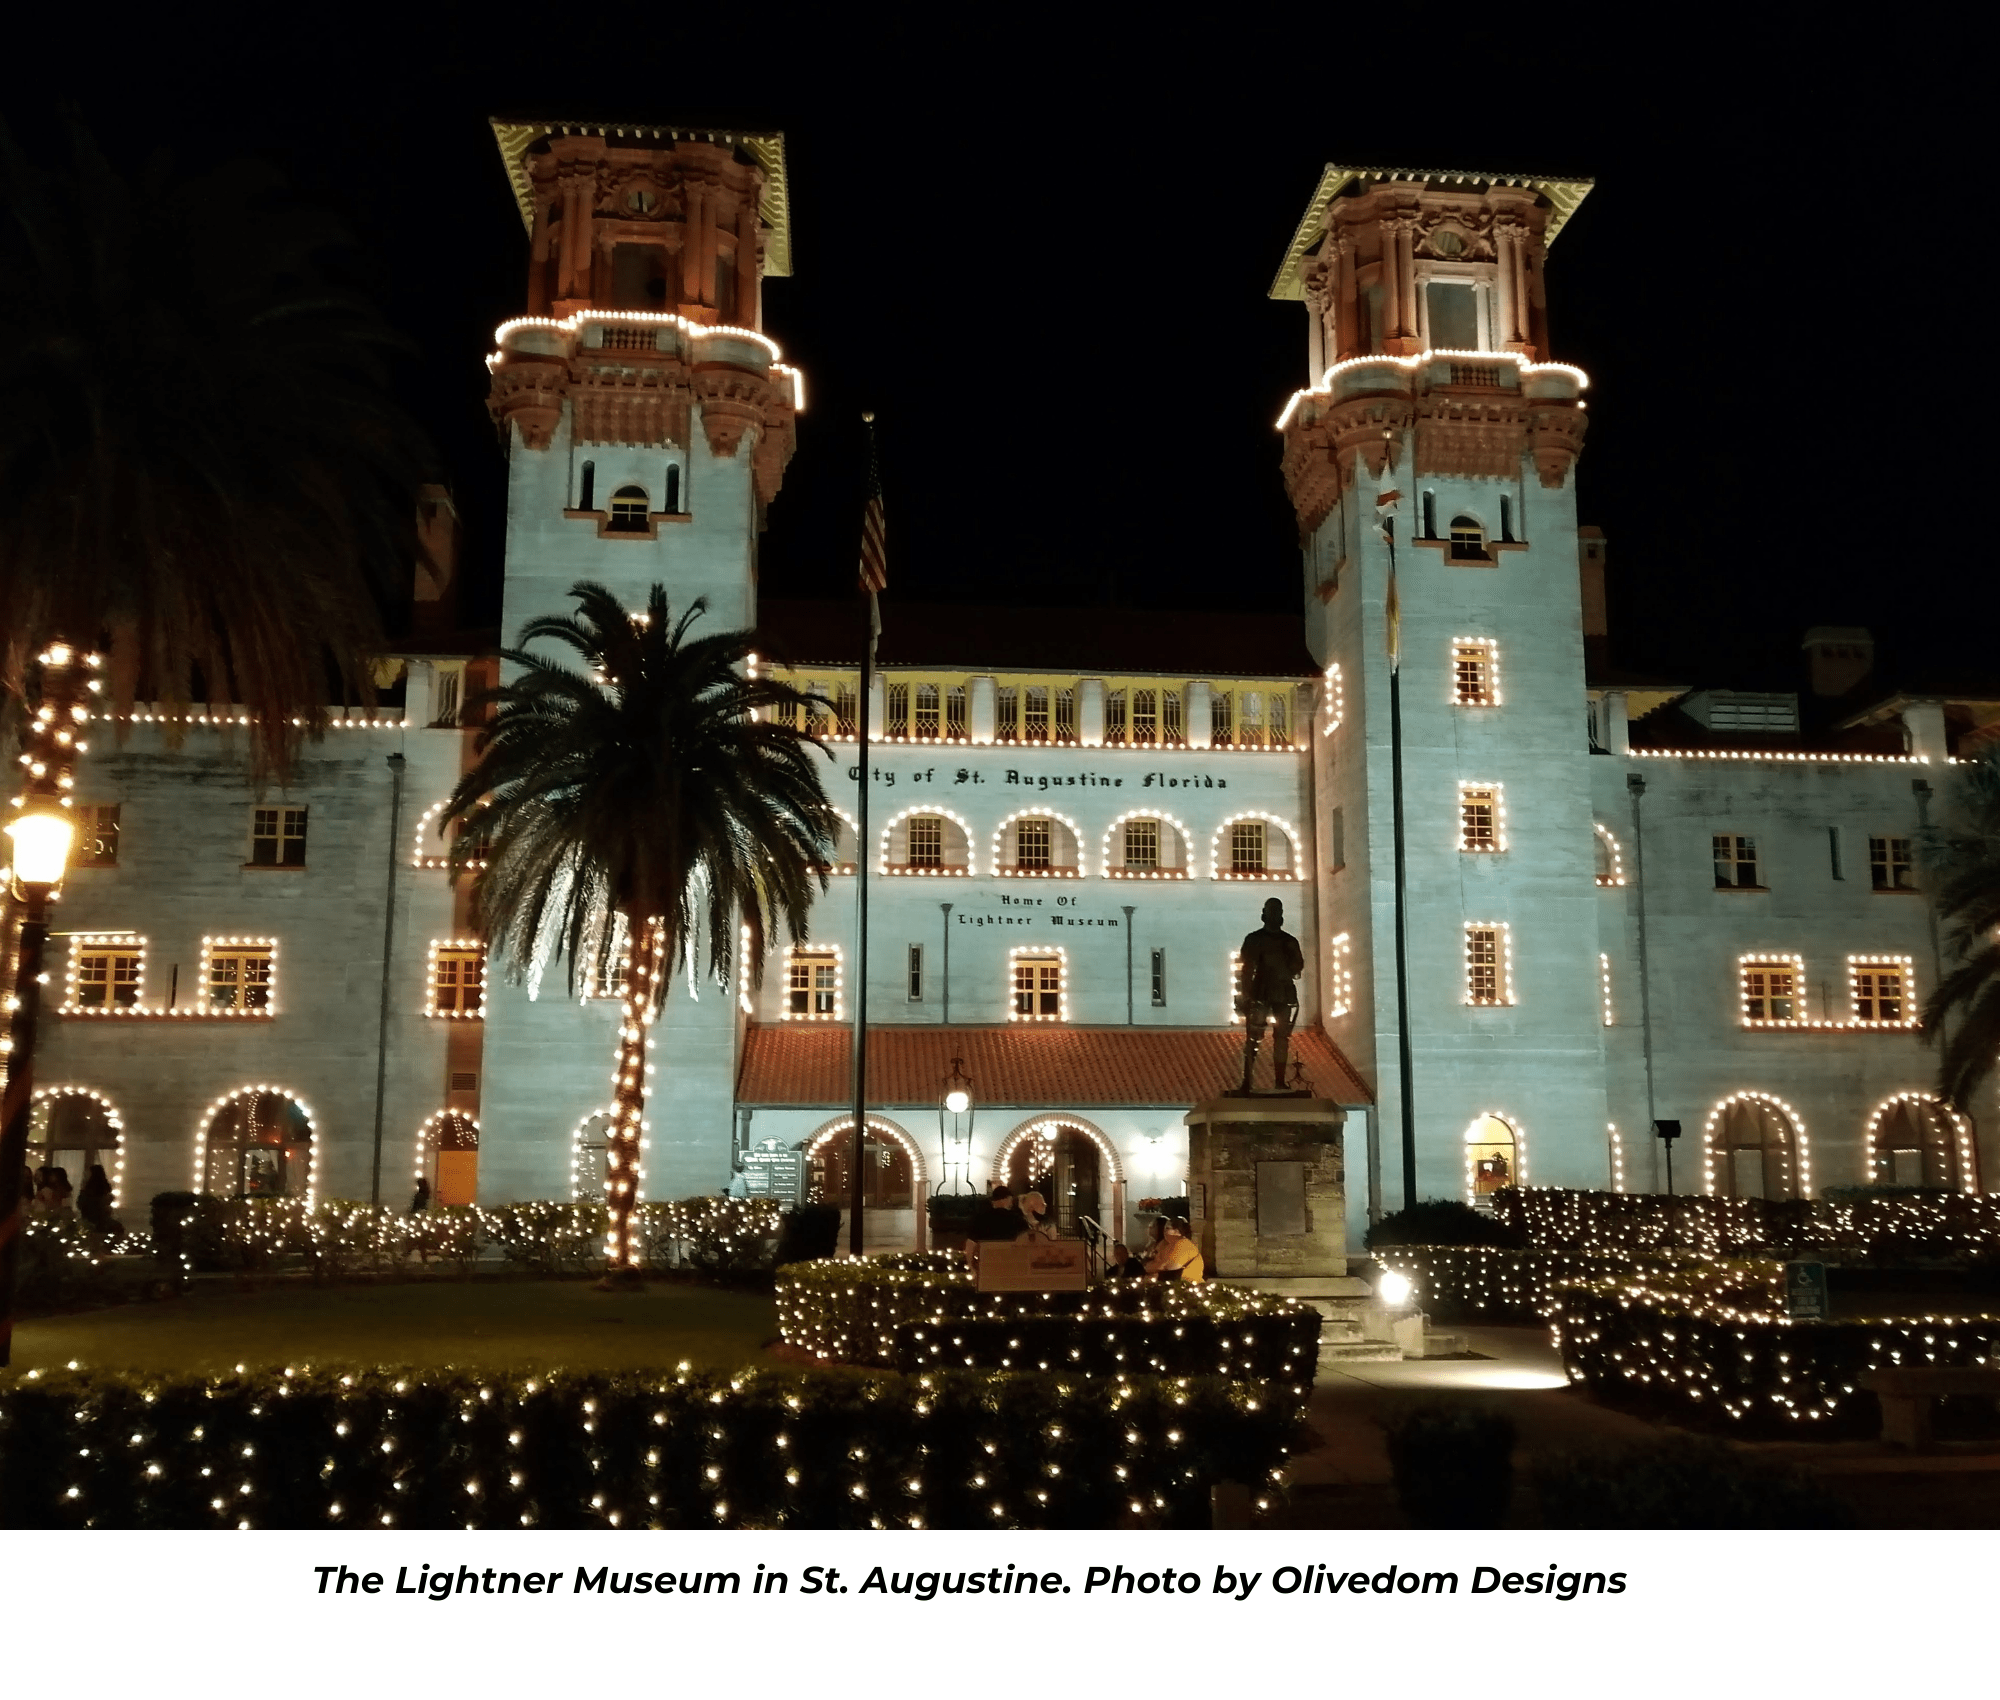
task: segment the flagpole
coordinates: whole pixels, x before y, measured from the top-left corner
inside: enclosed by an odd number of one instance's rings
[[[1404,1209],[1413,1209],[1418,1201],[1413,1093],[1413,1063],[1409,1006],[1406,852],[1400,680],[1400,605],[1397,585],[1393,511],[1381,515],[1380,528],[1389,550],[1389,587],[1386,606],[1390,662],[1390,696],[1395,943],[1399,1063],[1399,1100]]]
[[[873,427],[873,412],[864,413],[869,455],[869,502],[864,518],[861,584],[866,593],[867,624],[863,642],[857,713],[858,800],[857,805],[855,955],[852,1050],[853,1128],[850,1169],[848,1250],[853,1257],[864,1253],[868,972],[868,882],[871,841],[869,807],[869,739],[875,652],[880,629],[878,591],[881,575],[881,497]]]

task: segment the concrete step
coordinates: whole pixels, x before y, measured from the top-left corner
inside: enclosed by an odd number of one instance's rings
[[[1401,1362],[1404,1355],[1402,1349],[1393,1342],[1361,1340],[1352,1342],[1322,1343],[1318,1360],[1321,1366],[1360,1362]]]

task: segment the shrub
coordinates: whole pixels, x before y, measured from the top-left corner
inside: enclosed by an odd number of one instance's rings
[[[1114,1381],[947,1372],[903,1378],[770,1370],[523,1377],[322,1369],[203,1379],[106,1374],[27,1375],[0,1389],[0,1527],[290,1528],[629,1527],[1104,1527],[1123,1522],[1206,1527],[1209,1489],[1223,1479],[1266,1484],[1298,1438],[1297,1405],[1226,1378]]]
[[[1413,1528],[1498,1528],[1506,1523],[1512,1495],[1515,1430],[1512,1421],[1502,1413],[1463,1403],[1411,1405],[1393,1413],[1383,1423],[1399,1502]]]
[[[1313,1379],[1322,1317],[1311,1305],[1210,1284],[1111,1284],[1086,1293],[978,1294],[962,1261],[955,1253],[937,1252],[876,1259],[828,1261],[782,1269],[777,1288],[781,1333],[786,1341],[830,1360],[906,1368],[1033,1368],[1087,1375],[1214,1374],[1278,1381],[1303,1393]]]
[[[778,1265],[833,1258],[839,1250],[840,1208],[830,1204],[800,1204],[785,1212],[781,1241],[776,1256]]]
[[[1537,1324],[1553,1317],[1564,1289],[1609,1280],[1663,1280],[1697,1291],[1712,1300],[1758,1308],[1781,1303],[1782,1269],[1773,1259],[1691,1262],[1628,1255],[1595,1255],[1556,1250],[1516,1250],[1483,1247],[1413,1246],[1385,1249],[1381,1262],[1411,1277],[1417,1301],[1437,1318]]]
[[[1450,1198],[1423,1201],[1382,1218],[1368,1230],[1364,1244],[1371,1251],[1393,1246],[1492,1246],[1519,1247],[1527,1243],[1520,1233],[1503,1221]]]
[[[1873,1434],[1880,1418],[1876,1397],[1859,1388],[1858,1377],[1871,1368],[1896,1366],[1972,1367],[2000,1357],[2000,1317],[1894,1319],[1846,1322],[1802,1322],[1709,1299],[1690,1279],[1675,1284],[1628,1281],[1570,1288],[1560,1295],[1555,1320],[1566,1369],[1602,1400],[1700,1425],[1719,1425],[1744,1434],[1770,1433],[1817,1438]]]
[[[1807,1472],[1795,1467],[1752,1459],[1714,1440],[1673,1435],[1653,1444],[1628,1449],[1549,1454],[1536,1459],[1532,1475],[1544,1526],[1555,1528],[1651,1529],[1827,1529],[1853,1526],[1852,1512],[1828,1495]]]

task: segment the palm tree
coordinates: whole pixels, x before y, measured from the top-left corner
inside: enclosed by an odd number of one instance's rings
[[[651,1028],[672,975],[682,970],[728,981],[741,925],[748,975],[761,978],[767,941],[779,926],[802,941],[815,888],[823,891],[837,822],[812,752],[826,746],[794,728],[803,706],[824,704],[782,682],[745,676],[752,634],[688,635],[706,607],[699,598],[674,622],[663,586],[652,586],[645,613],[631,613],[601,584],[578,583],[575,613],[528,621],[517,648],[500,652],[517,674],[468,708],[494,711],[480,729],[476,762],[444,805],[439,831],[453,824],[453,878],[473,874],[476,913],[493,947],[519,976],[562,954],[574,996],[583,963],[627,960],[608,1157],[611,1279],[637,1277],[631,1218],[637,1196]],[[571,653],[573,664],[529,650],[542,639]]]
[[[430,458],[420,434],[390,394],[389,364],[402,345],[366,299],[341,279],[350,241],[330,218],[288,199],[270,169],[243,161],[183,180],[158,161],[128,179],[77,128],[66,166],[42,168],[0,129],[0,686],[19,702],[27,661],[51,641],[106,649],[112,709],[128,710],[140,685],[173,708],[201,698],[241,703],[256,720],[251,743],[259,773],[286,772],[304,735],[324,725],[329,700],[371,701],[384,614],[406,593],[417,548],[417,501]]]
[[[1957,966],[1945,976],[1926,1005],[1923,1026],[1926,1039],[1940,1047],[1939,1092],[1955,1107],[1963,1111],[2000,1059],[2000,748],[1989,747],[1978,762],[1958,770],[1953,789],[1953,814],[1934,835],[1929,847],[1931,865],[1941,881],[1936,908],[1949,925],[1948,945]],[[1947,1017],[1958,1016],[1947,1032]]]

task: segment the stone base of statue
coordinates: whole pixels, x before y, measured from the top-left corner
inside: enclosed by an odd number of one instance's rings
[[[1255,1094],[1224,1097],[1199,1104],[1184,1118],[1189,1131],[1188,1187],[1190,1222],[1211,1280],[1311,1302],[1325,1318],[1320,1362],[1401,1357],[1394,1344],[1369,1338],[1373,1296],[1364,1282],[1348,1275],[1344,1157],[1344,1111],[1334,1102],[1305,1096]]]

